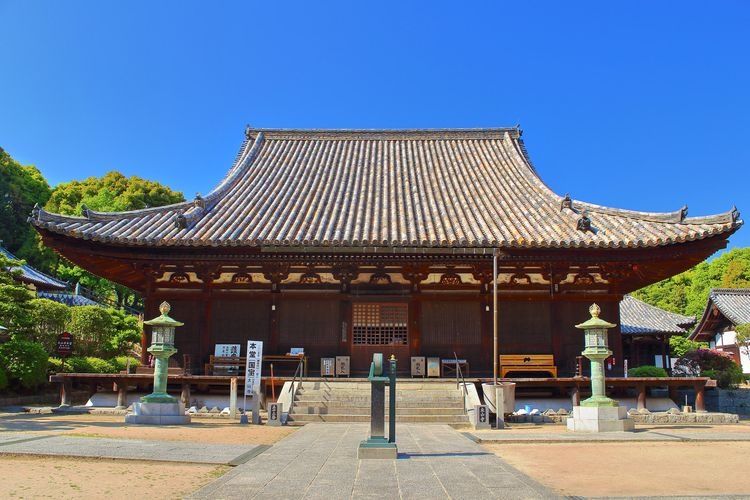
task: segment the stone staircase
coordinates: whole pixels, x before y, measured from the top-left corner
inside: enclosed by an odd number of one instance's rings
[[[289,423],[326,422],[370,422],[370,383],[365,380],[320,379],[303,381],[295,397],[288,419]],[[399,379],[397,383],[396,405],[397,409],[397,422],[412,422],[458,424],[468,423],[468,418],[464,412],[464,399],[462,391],[456,388],[455,382]],[[386,420],[388,420],[389,388],[386,386]]]

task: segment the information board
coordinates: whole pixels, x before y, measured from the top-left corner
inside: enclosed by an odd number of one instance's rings
[[[263,341],[248,341],[246,357],[245,395],[249,396],[254,394],[260,392],[262,361]]]
[[[214,355],[218,357],[240,357],[240,352],[241,344],[215,344],[215,351]]]
[[[63,357],[69,356],[72,352],[73,348],[73,339],[72,335],[68,332],[64,332],[57,336],[57,354]]]

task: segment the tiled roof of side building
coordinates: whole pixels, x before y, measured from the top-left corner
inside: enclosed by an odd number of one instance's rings
[[[661,246],[730,234],[743,224],[736,210],[710,217],[686,218],[686,208],[669,213],[651,213],[614,209],[581,202],[555,194],[540,179],[528,159],[517,128],[467,130],[287,130],[249,129],[236,161],[220,184],[205,197],[174,205],[120,213],[98,213],[86,209],[83,217],[62,216],[36,209],[30,220],[37,227],[72,237],[116,244],[147,246],[358,247],[438,248],[443,247],[482,248],[628,248]]]
[[[44,289],[63,290],[68,288],[68,283],[43,273],[28,265],[24,264],[20,266],[13,267],[12,270],[20,270],[19,281],[32,284],[39,289]],[[20,260],[4,247],[0,246],[0,253],[12,260]]]
[[[742,289],[712,289],[710,293],[710,301],[717,306],[721,313],[729,319],[735,325],[750,323],[750,288]]]
[[[620,303],[621,333],[630,335],[657,334],[687,334],[687,328],[692,327],[696,321],[695,317],[676,314],[648,304],[627,294]]]

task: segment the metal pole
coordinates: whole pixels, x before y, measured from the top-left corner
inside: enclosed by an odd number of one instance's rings
[[[498,383],[498,320],[497,287],[497,249],[493,249],[493,382],[496,387]]]

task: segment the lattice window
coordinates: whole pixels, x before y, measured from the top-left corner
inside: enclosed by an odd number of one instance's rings
[[[408,305],[404,303],[391,304],[373,303],[354,303],[353,308],[353,345],[408,345]]]

